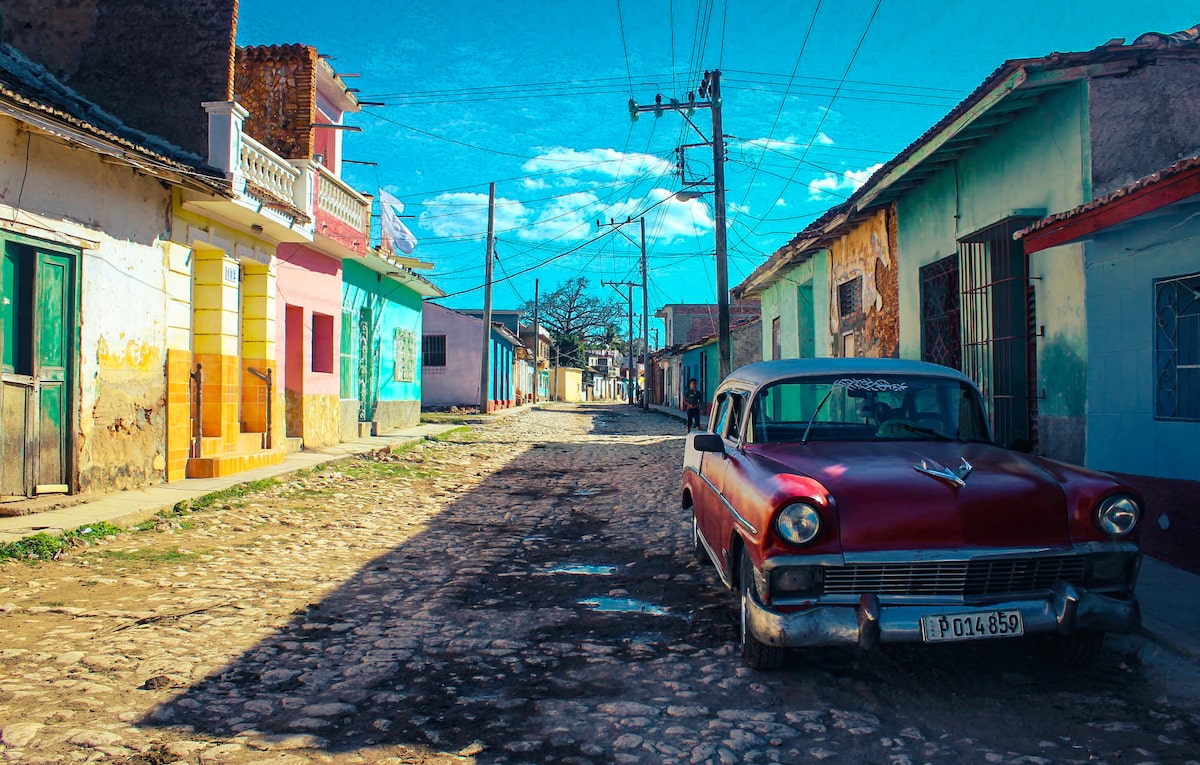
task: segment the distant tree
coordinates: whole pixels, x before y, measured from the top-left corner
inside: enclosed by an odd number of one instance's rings
[[[583,277],[563,282],[553,291],[542,297],[538,307],[540,323],[549,331],[554,341],[554,348],[563,365],[586,366],[586,359],[583,350],[589,347],[607,347],[616,326],[622,307],[613,299],[604,299],[590,293],[588,280]],[[526,316],[532,317],[534,308],[533,300],[526,303]]]

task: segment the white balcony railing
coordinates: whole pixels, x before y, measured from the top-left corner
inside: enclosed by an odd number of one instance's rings
[[[320,165],[317,186],[317,203],[319,209],[346,223],[358,231],[366,233],[370,204],[365,198],[324,167]]]
[[[239,168],[246,180],[274,194],[284,201],[291,203],[296,199],[296,182],[301,175],[300,171],[258,142],[242,133],[240,147]]]

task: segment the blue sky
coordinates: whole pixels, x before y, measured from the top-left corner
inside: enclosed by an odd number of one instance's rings
[[[1175,32],[1200,22],[1195,4],[1180,2],[1017,0],[1001,3],[904,0],[787,0],[771,3],[736,0],[520,0],[506,3],[448,0],[426,3],[355,0],[242,0],[238,44],[305,43],[332,57],[335,71],[351,74],[361,100],[384,102],[346,120],[364,132],[345,136],[344,155],[377,165],[347,165],[342,175],[363,192],[383,187],[405,202],[421,259],[437,264],[429,276],[451,296],[444,303],[461,308],[481,306],[488,183],[498,183],[495,307],[511,309],[532,298],[535,277],[544,293],[566,280],[585,275],[598,291],[602,280],[638,281],[638,247],[616,233],[597,239],[596,220],[647,214],[651,312],[664,303],[714,301],[712,197],[682,202],[669,197],[682,186],[674,172],[675,146],[702,140],[678,115],[628,117],[627,100],[652,103],[656,93],[684,98],[708,69],[721,68],[727,153],[726,174],[731,286],[950,110],[1004,60],[1093,47],[1148,31]],[[711,174],[711,150],[690,149],[686,161],[690,179]],[[707,111],[692,118],[708,137]],[[622,229],[636,240],[637,225]]]

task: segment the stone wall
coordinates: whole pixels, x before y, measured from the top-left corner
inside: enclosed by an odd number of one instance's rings
[[[231,100],[238,0],[0,0],[0,13],[3,17],[3,40],[48,69],[61,80],[132,127],[160,137],[200,157],[207,157],[208,125],[202,102]]]
[[[287,159],[306,159],[312,157],[316,94],[315,75],[318,58],[315,48],[294,44],[290,45],[246,47],[238,49],[236,57],[234,87],[236,98],[250,112],[244,123],[244,130],[277,154]]]
[[[1200,62],[1166,58],[1117,77],[1097,78],[1089,82],[1089,117],[1093,196],[1101,196],[1170,165],[1179,159],[1200,150]]]

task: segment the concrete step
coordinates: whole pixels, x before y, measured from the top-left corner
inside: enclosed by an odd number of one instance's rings
[[[283,447],[286,453],[290,454],[301,451],[303,447],[303,439],[299,437],[288,437],[283,440]]]
[[[284,448],[270,450],[261,450],[250,452],[188,459],[186,466],[186,478],[208,478],[221,477],[281,463],[287,457]]]

